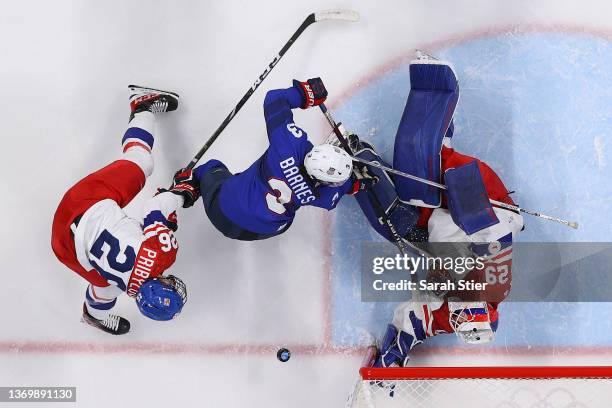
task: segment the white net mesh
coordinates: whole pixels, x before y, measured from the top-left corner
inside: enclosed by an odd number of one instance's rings
[[[543,408],[612,407],[612,378],[523,378],[519,379],[487,378],[459,379],[447,378],[443,379],[402,379],[378,381],[372,380],[360,380],[346,407],[390,408],[403,407],[418,408],[433,407],[437,408],[448,407],[504,408]]]

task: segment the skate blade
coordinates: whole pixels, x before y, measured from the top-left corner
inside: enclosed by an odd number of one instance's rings
[[[153,88],[130,84],[132,85],[128,85],[129,90],[132,91],[136,91],[140,92],[144,91],[144,92],[148,91],[159,92],[163,94],[168,94],[173,96],[179,99],[179,95],[177,93],[170,91]]]
[[[422,50],[418,49],[416,49],[415,52],[417,59],[423,59],[427,60],[427,59],[431,60],[440,61],[440,59]]]

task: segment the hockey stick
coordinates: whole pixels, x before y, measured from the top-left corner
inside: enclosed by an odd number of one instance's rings
[[[359,15],[356,11],[339,9],[337,10],[330,10],[312,13],[304,20],[297,30],[285,44],[280,51],[268,65],[264,71],[247,91],[229,114],[202,147],[187,166],[186,169],[192,169],[211,146],[255,91],[297,39],[311,24],[322,21],[334,21],[332,20],[355,22],[359,20]]]
[[[380,220],[382,224],[386,225],[393,238],[395,244],[402,255],[406,255],[405,246],[405,240],[403,240],[389,219],[386,215],[386,212],[375,195],[372,195],[373,201],[372,201],[378,213],[381,214]],[[341,131],[339,126],[332,116],[323,102],[319,107],[321,111],[324,115],[332,128],[342,147],[350,156],[354,158],[353,154],[354,154],[347,141]]]
[[[490,199],[491,204],[495,206],[500,207],[514,211],[518,211],[547,220],[557,222],[575,229],[578,229],[579,225],[576,221],[569,221],[547,215],[520,207],[495,200]],[[385,166],[353,156],[352,160],[375,167],[400,176],[414,180],[418,182],[433,186],[443,190],[447,190],[446,186],[442,184],[425,179]]]
[[[397,231],[388,216],[382,205],[375,194],[371,194],[372,202],[378,214],[382,214],[379,219],[380,222],[387,227],[393,239],[395,245],[402,256],[407,255],[406,247],[410,247],[422,256],[425,257],[431,257],[431,254],[408,241],[402,238]],[[354,158],[352,151],[340,129],[340,125],[336,122],[323,102],[319,107],[330,125],[343,148],[350,156]],[[421,301],[423,295],[419,289],[412,292],[411,299],[417,301]],[[418,284],[418,277],[416,273],[411,272],[410,275],[411,280],[414,284]]]

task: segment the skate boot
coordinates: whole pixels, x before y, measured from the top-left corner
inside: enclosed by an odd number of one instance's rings
[[[179,95],[173,92],[160,90],[152,88],[143,87],[135,85],[130,85],[128,86],[130,94],[129,98],[131,110],[130,120],[136,113],[148,111],[154,114],[177,110]]]
[[[116,315],[110,314],[103,320],[97,319],[91,315],[88,311],[85,303],[83,305],[83,313],[81,321],[92,326],[97,328],[107,333],[115,335],[120,335],[128,333],[130,329],[130,324],[128,320]]]

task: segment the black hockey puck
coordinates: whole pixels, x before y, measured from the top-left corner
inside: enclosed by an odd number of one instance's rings
[[[277,352],[277,359],[282,362],[286,362],[290,359],[291,355],[291,353],[288,349],[284,348],[280,348]]]

